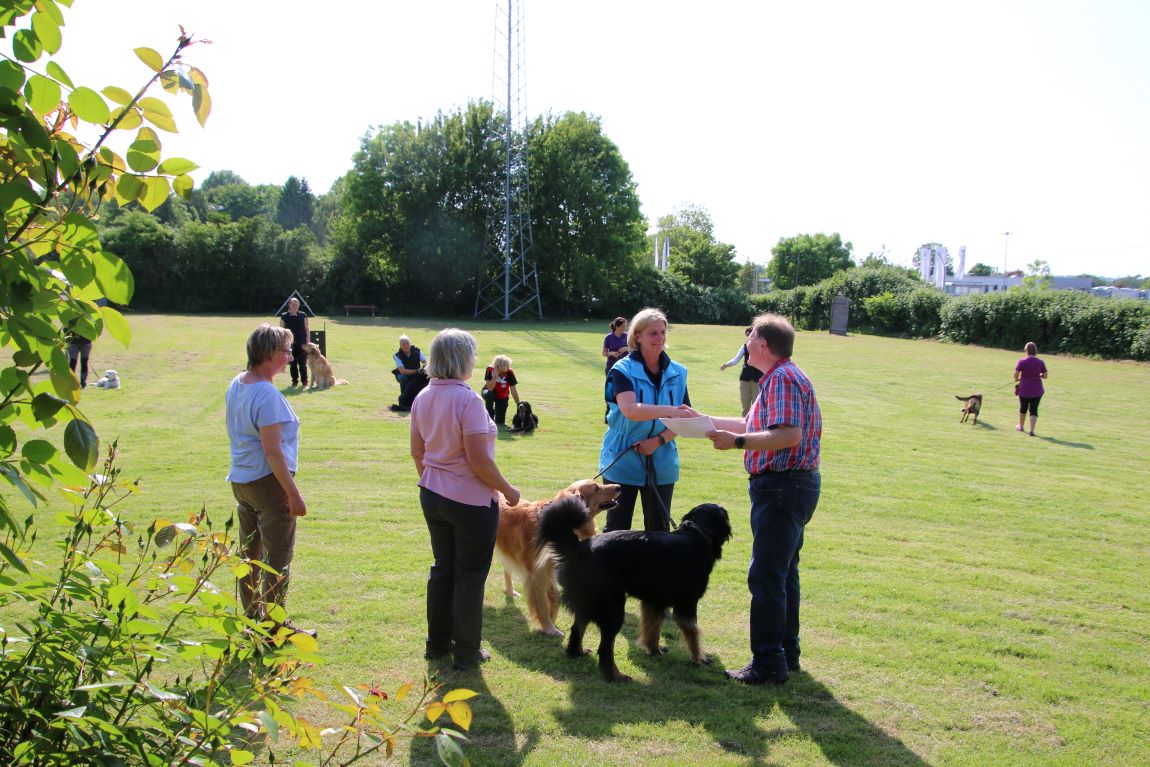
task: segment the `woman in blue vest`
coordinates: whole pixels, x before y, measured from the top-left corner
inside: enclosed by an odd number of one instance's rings
[[[642,498],[644,530],[669,530],[671,503],[675,484],[679,476],[679,464],[674,432],[666,428],[658,419],[693,415],[687,389],[687,368],[671,360],[666,353],[667,318],[661,311],[648,307],[632,318],[628,341],[629,353],[617,361],[609,371],[605,386],[608,427],[601,446],[600,469],[607,468],[603,479],[623,486],[618,505],[608,511],[604,532],[630,528],[637,496]]]

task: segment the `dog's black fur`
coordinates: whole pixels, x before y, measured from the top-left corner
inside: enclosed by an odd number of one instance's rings
[[[529,432],[534,430],[538,426],[539,418],[533,413],[531,404],[526,401],[520,401],[517,406],[516,414],[513,416],[511,432]]]
[[[972,425],[977,425],[977,420],[979,415],[983,397],[982,393],[977,393],[965,396],[956,395],[956,399],[966,403],[963,409],[960,423],[966,422],[969,417],[973,416]]]
[[[631,678],[621,673],[614,660],[614,641],[623,624],[627,594],[641,600],[640,644],[649,655],[666,653],[667,649],[658,645],[664,609],[673,608],[673,616],[694,664],[710,663],[710,659],[702,653],[697,624],[697,604],[706,591],[710,574],[732,532],[726,510],[717,504],[701,504],[686,514],[675,532],[612,531],[580,542],[574,531],[585,523],[588,511],[580,497],[569,497],[553,502],[541,512],[538,541],[551,547],[558,561],[558,578],[562,591],[562,601],[575,615],[566,650],[568,656],[577,657],[589,654],[582,644],[587,623],[595,623],[600,629],[599,670],[607,681],[626,681]]]

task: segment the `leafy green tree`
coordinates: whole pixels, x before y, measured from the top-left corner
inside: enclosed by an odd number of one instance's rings
[[[290,176],[281,189],[277,205],[276,221],[286,232],[302,226],[310,226],[312,222],[315,199],[311,192],[306,179],[298,179],[294,176]]]
[[[262,185],[254,186],[243,183],[227,183],[203,191],[203,200],[208,212],[208,220],[220,222],[227,221],[238,221],[251,218],[264,218],[274,222],[280,192],[280,188],[274,185]]]
[[[671,242],[668,263],[669,270],[685,278],[689,283],[704,287],[727,288],[736,286],[740,267],[735,261],[735,249],[733,245],[719,242],[714,237],[712,220],[706,209],[699,206],[688,206],[660,219],[658,228],[661,237],[669,237]]]
[[[333,221],[329,232],[335,252],[331,280],[344,301],[388,302],[397,311],[462,310],[474,302],[474,279],[488,258],[484,250],[488,214],[497,195],[501,154],[501,122],[489,103],[479,102],[451,114],[440,113],[431,121],[417,125],[405,122],[383,127],[375,135],[365,138],[353,160],[353,170],[346,177],[340,221]]]
[[[538,118],[529,128],[529,159],[531,171],[531,216],[534,239],[532,255],[539,272],[540,290],[545,312],[588,310],[599,301],[614,305],[628,280],[635,274],[644,256],[645,224],[631,171],[614,143],[603,133],[600,119],[583,113],[568,112],[557,118],[551,115]]]
[[[0,204],[4,228],[0,246],[0,476],[0,605],[6,616],[29,614],[0,628],[0,765],[243,765],[254,761],[248,738],[290,737],[304,749],[320,749],[325,733],[285,708],[295,690],[312,687],[300,674],[318,650],[315,638],[247,620],[237,601],[214,587],[209,579],[238,576],[258,563],[238,560],[230,523],[215,529],[205,512],[138,525],[124,514],[124,501],[140,492],[139,484],[121,479],[115,442],[102,455],[97,434],[78,407],[82,390],[63,349],[69,334],[94,340],[106,332],[126,346],[131,332],[122,315],[104,301],[127,305],[134,295],[133,277],[122,259],[103,249],[93,218],[104,203],[137,203],[151,212],[173,192],[188,193],[194,164],[181,158],[162,159],[157,129],[175,133],[176,127],[167,103],[147,93],[157,83],[172,93],[189,93],[201,125],[211,111],[205,76],[181,58],[194,41],[182,31],[171,57],[142,46],[134,51],[152,74],[134,95],[114,85],[98,91],[77,83],[52,57],[61,49],[65,2],[10,0],[0,7],[0,37],[11,40],[11,56],[0,54]],[[435,737],[441,760],[463,763],[457,732],[418,726],[447,713],[455,726],[468,729],[472,691],[456,690],[435,703],[427,687],[400,721],[390,721],[378,705],[387,695],[375,689],[354,692],[344,687],[352,704],[337,707],[347,725],[332,729],[337,741],[319,758],[330,764],[338,751],[344,764],[392,750],[398,737]],[[59,510],[54,519],[63,531],[56,568],[46,567],[43,546],[35,549],[38,517],[51,489]],[[163,226],[128,212],[124,224],[159,242]],[[134,131],[123,157],[113,149],[119,130]],[[81,126],[96,139],[87,145],[70,133]],[[12,500],[34,507],[18,522]],[[63,452],[49,439],[63,425]],[[408,685],[393,696],[406,698]]]
[[[760,278],[765,276],[766,268],[764,265],[755,263],[748,259],[740,266],[738,276],[738,286],[741,291],[748,294],[754,294],[760,292]]]
[[[985,277],[994,275],[995,271],[991,266],[979,262],[973,265],[967,272],[967,275]]]
[[[1053,288],[1053,280],[1048,263],[1043,260],[1039,259],[1027,264],[1026,269],[1027,274],[1023,279],[1022,287],[1026,289],[1035,290],[1048,290]]]
[[[772,251],[773,258],[768,265],[767,275],[772,281],[773,289],[788,290],[800,285],[813,285],[837,273],[855,267],[851,255],[854,246],[849,242],[843,243],[839,234],[827,235],[820,233],[814,235],[804,234],[789,238],[781,238]]]

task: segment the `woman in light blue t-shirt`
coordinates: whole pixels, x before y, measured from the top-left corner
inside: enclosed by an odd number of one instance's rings
[[[286,328],[261,323],[247,340],[248,369],[234,378],[225,395],[227,428],[231,447],[231,458],[228,476],[236,502],[244,555],[249,559],[264,562],[278,574],[274,575],[254,566],[240,581],[241,600],[247,616],[260,622],[268,618],[267,606],[284,604],[293,556],[297,518],[306,515],[306,504],[293,478],[297,470],[299,419],[272,380],[292,361],[292,332]],[[280,614],[270,630],[316,634],[299,628]]]

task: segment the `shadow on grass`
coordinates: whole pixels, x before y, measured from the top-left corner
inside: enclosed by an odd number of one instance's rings
[[[1074,442],[1066,440],[1062,440],[1054,437],[1036,436],[1036,438],[1054,445],[1065,447],[1080,449],[1094,450],[1093,444],[1088,443],[1078,442]]]
[[[540,737],[538,732],[527,733],[520,747],[512,721],[504,705],[488,686],[484,677],[482,667],[467,671],[454,671],[449,661],[439,662],[428,662],[427,673],[443,683],[443,691],[466,688],[480,694],[470,702],[475,713],[471,731],[466,733],[467,741],[460,743],[471,765],[520,765],[536,745]],[[410,764],[422,767],[441,766],[434,741],[427,738],[419,738],[412,741],[410,751]],[[444,714],[443,724],[451,721]]]
[[[595,656],[570,660],[564,653],[564,640],[541,635],[528,623],[520,599],[498,608],[485,607],[485,637],[505,657],[524,668],[570,684],[569,706],[555,712],[556,721],[571,736],[589,740],[610,740],[618,736],[619,725],[647,726],[667,722],[685,722],[706,731],[716,744],[725,751],[747,758],[750,765],[773,764],[772,747],[777,741],[793,751],[796,736],[811,741],[831,764],[849,767],[880,765],[923,767],[928,764],[899,740],[837,700],[832,692],[807,672],[797,672],[785,686],[743,686],[724,678],[725,663],[719,657],[709,666],[692,666],[680,641],[665,624],[662,639],[671,651],[662,657],[649,657],[637,646],[637,617],[630,611],[616,646],[617,652],[624,652],[640,674],[630,683],[606,683],[599,675]],[[597,629],[590,627],[585,643],[592,648],[598,643]],[[783,716],[790,724],[764,726],[763,720]],[[560,624],[565,629],[571,616],[562,613]],[[519,759],[528,752],[521,748]]]

